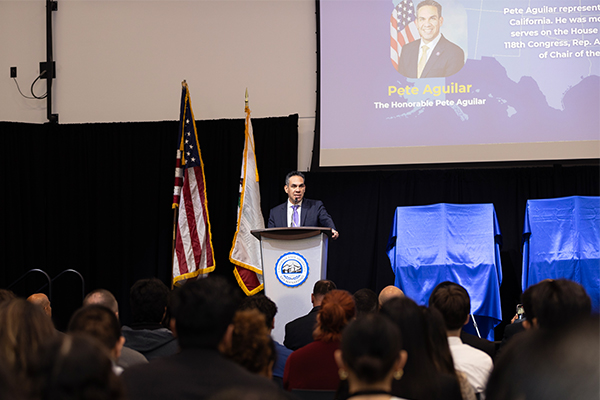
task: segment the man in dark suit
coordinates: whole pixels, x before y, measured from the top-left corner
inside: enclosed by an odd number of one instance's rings
[[[253,374],[221,355],[230,346],[233,329],[232,320],[238,304],[236,292],[222,277],[212,277],[188,282],[181,288],[173,292],[171,328],[176,335],[181,349],[180,353],[166,357],[158,358],[147,364],[130,367],[122,375],[130,400],[175,399],[206,399],[223,391],[238,389],[257,396],[256,398],[279,398],[288,396],[277,385],[263,377]]]
[[[311,296],[311,300],[313,307],[307,315],[300,317],[286,324],[285,329],[284,346],[292,350],[296,350],[312,342],[314,337],[312,335],[315,328],[317,315],[320,309],[320,306],[325,294],[332,290],[336,289],[335,283],[328,280],[320,280],[315,283]]]
[[[340,236],[331,218],[321,201],[306,199],[304,197],[306,187],[304,175],[298,171],[294,171],[287,174],[284,189],[288,196],[288,201],[271,209],[268,224],[268,228],[283,227],[307,226],[316,227],[326,227],[332,229],[332,239],[336,239]]]
[[[441,5],[433,0],[424,0],[417,5],[417,17],[415,22],[421,38],[403,46],[398,65],[398,71],[403,75],[409,78],[447,77],[456,73],[464,66],[464,52],[460,47],[446,39],[439,31],[443,24],[442,9]]]

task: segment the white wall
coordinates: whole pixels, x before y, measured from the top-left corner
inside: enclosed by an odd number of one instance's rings
[[[58,112],[60,123],[74,123],[175,120],[179,119],[180,82],[185,78],[190,86],[195,119],[244,118],[244,92],[248,87],[252,117],[266,117],[299,114],[299,168],[306,171],[310,162],[315,118],[316,96],[316,21],[314,0],[231,1],[177,0],[150,1],[146,0],[58,0],[58,11],[53,13],[54,51],[57,78],[53,84],[53,114]],[[11,66],[17,66],[19,84],[24,94],[29,95],[29,87],[39,72],[39,62],[46,60],[45,19],[45,0],[0,0],[0,120],[36,123],[46,123],[46,100],[26,100],[19,93],[9,73]],[[46,91],[46,82],[41,80],[34,88],[38,97]]]

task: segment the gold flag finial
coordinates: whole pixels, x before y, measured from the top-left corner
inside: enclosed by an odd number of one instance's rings
[[[248,107],[248,101],[249,103],[248,96],[248,90],[246,87],[245,98],[245,107]]]

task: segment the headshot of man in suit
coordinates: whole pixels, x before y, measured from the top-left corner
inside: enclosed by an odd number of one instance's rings
[[[289,199],[284,203],[271,209],[268,222],[268,228],[283,227],[298,227],[302,226],[315,227],[323,227],[332,229],[332,239],[337,239],[339,234],[331,217],[327,212],[322,202],[318,200],[305,199],[304,196],[306,188],[305,183],[305,175],[298,171],[292,171],[286,175],[284,189]]]
[[[410,42],[402,47],[397,70],[406,77],[414,78],[448,77],[458,72],[464,65],[464,52],[461,48],[444,37],[440,30],[444,22],[442,15],[442,6],[434,0],[424,0],[417,5],[416,18],[415,23],[421,39]]]

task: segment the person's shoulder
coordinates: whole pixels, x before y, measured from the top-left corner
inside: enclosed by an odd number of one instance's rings
[[[464,52],[462,48],[456,44],[449,40],[442,34],[438,43],[439,46],[443,46],[446,50],[450,50],[455,52],[459,52],[463,54],[464,54]]]
[[[410,42],[402,46],[402,50],[416,48],[418,49],[421,41],[420,39],[416,39],[416,40]]]

